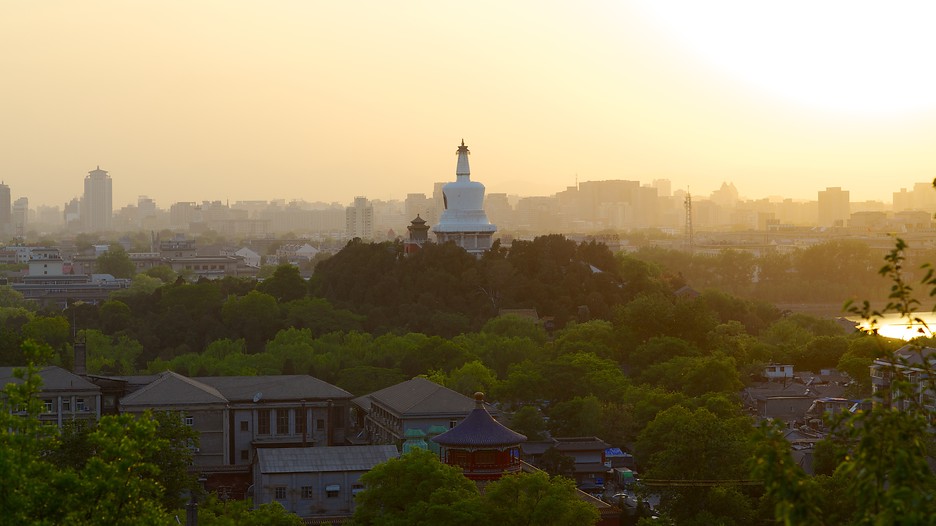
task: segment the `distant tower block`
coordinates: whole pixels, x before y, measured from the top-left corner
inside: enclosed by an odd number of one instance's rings
[[[470,253],[478,255],[491,248],[493,235],[496,231],[496,226],[490,223],[483,208],[485,189],[484,185],[470,180],[470,171],[468,157],[469,151],[463,140],[457,150],[456,181],[445,184],[442,189],[444,209],[438,224],[432,228],[438,243],[453,242]]]

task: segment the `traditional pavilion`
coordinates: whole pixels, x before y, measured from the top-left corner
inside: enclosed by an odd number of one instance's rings
[[[465,476],[473,481],[482,482],[500,479],[505,474],[519,473],[521,471],[520,444],[526,441],[527,437],[513,431],[496,421],[487,411],[484,406],[484,396],[480,392],[475,394],[476,408],[459,424],[446,432],[431,438],[431,441],[440,445],[442,461],[447,464],[461,467]]]
[[[478,255],[491,248],[493,235],[496,231],[496,226],[490,223],[483,208],[485,189],[484,185],[470,179],[470,171],[468,159],[469,151],[463,140],[457,150],[456,181],[445,184],[442,189],[444,209],[439,222],[432,229],[439,244],[452,241],[470,253]]]
[[[411,253],[420,249],[423,245],[429,241],[429,231],[430,227],[425,223],[428,223],[417,214],[417,217],[411,221],[411,224],[407,228],[409,235],[404,244],[404,249],[405,253]]]

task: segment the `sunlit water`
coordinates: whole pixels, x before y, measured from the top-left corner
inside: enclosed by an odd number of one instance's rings
[[[924,336],[929,337],[933,335],[933,330],[936,329],[936,314],[928,312],[915,314],[914,318],[919,318],[924,323],[913,322],[896,314],[891,315],[887,315],[879,319],[877,325],[879,334],[886,337],[905,340],[910,340],[917,337]],[[854,321],[864,328],[868,328],[868,322],[855,318],[849,318],[849,320]]]

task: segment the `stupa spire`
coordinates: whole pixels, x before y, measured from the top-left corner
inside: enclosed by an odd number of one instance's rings
[[[457,150],[458,160],[457,158],[456,175],[460,181],[463,175],[464,176],[470,179],[470,171],[468,159],[470,153],[462,138],[460,145]]]

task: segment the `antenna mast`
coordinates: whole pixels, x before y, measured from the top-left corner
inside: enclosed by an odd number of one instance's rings
[[[685,231],[687,247],[690,252],[692,252],[694,248],[694,241],[692,219],[692,207],[691,194],[687,191],[685,199]]]

